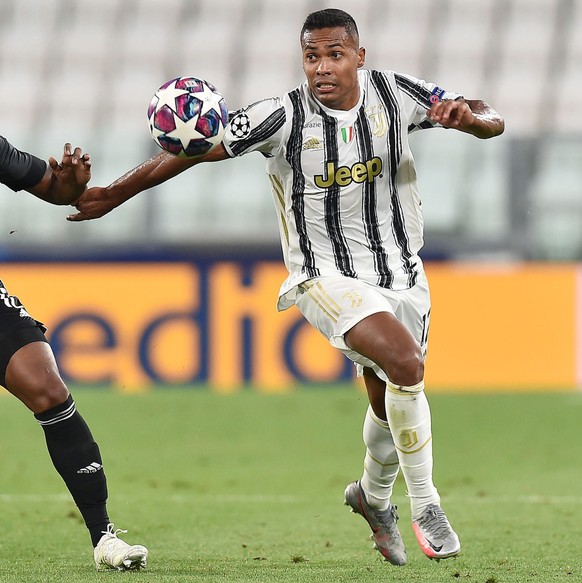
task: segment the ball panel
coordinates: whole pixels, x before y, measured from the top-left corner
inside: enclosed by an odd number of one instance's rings
[[[220,113],[215,110],[209,110],[206,114],[199,116],[196,125],[196,130],[200,133],[209,138],[217,136],[219,134],[221,121]]]
[[[192,77],[182,77],[175,80],[175,87],[178,89],[186,90],[193,94],[205,91],[204,90],[204,85],[210,86],[209,84],[199,79]]]
[[[202,102],[191,94],[187,93],[179,96],[175,99],[176,105],[176,115],[185,122],[199,115],[202,108]]]
[[[211,150],[214,145],[209,141],[201,139],[195,139],[190,141],[187,147],[183,149],[185,157],[191,157],[204,154]]]
[[[168,106],[164,105],[154,113],[154,126],[162,132],[170,132],[176,129],[176,125],[174,117],[174,113]]]
[[[159,100],[157,94],[155,94],[149,104],[147,114],[149,120],[155,111],[157,107]]]
[[[181,155],[184,150],[182,142],[179,139],[170,137],[166,135],[160,135],[156,140],[163,149],[175,155]]]

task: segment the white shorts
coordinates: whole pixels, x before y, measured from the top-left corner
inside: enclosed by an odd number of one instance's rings
[[[372,368],[382,379],[388,380],[384,372],[373,362],[347,346],[343,336],[359,322],[374,313],[385,312],[393,314],[411,333],[420,345],[423,356],[426,356],[430,313],[430,296],[428,283],[425,273],[421,271],[415,285],[409,289],[398,291],[390,290],[355,279],[341,276],[329,276],[314,278],[298,285],[296,305],[306,319],[329,340],[330,344],[341,351],[356,364],[360,375],[364,366]]]

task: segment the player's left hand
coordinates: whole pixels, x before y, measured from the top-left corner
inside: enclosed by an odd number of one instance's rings
[[[471,109],[465,100],[460,99],[458,100],[444,100],[436,103],[428,110],[427,115],[430,120],[439,124],[446,128],[465,130],[474,124],[474,116]]]

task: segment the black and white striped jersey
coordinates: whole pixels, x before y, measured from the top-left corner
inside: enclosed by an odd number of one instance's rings
[[[289,275],[280,290],[279,309],[285,309],[293,304],[295,286],[312,277],[341,274],[389,289],[400,290],[412,287],[422,266],[418,253],[423,243],[423,221],[414,165],[407,134],[435,125],[425,116],[431,104],[439,100],[459,98],[458,94],[444,91],[434,84],[389,71],[359,70],[360,92],[359,103],[349,111],[330,110],[313,98],[305,83],[281,97],[263,100],[240,110],[232,116],[223,143],[230,156],[240,156],[257,150],[265,156],[279,223],[284,258]]]

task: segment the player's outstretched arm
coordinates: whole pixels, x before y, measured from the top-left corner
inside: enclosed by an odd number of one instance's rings
[[[91,161],[89,155],[83,153],[80,147],[72,148],[71,143],[65,143],[63,151],[63,155],[60,163],[53,157],[49,157],[46,171],[40,182],[28,190],[37,197],[47,202],[58,205],[70,204],[75,200],[86,190],[86,186],[91,177]]]
[[[220,143],[218,146],[205,155],[191,158],[181,158],[164,151],[142,163],[122,176],[106,187],[93,187],[84,192],[80,198],[73,203],[78,212],[67,217],[69,221],[77,222],[99,218],[103,216],[141,192],[152,188],[176,176],[187,169],[198,163],[224,160],[230,158]]]
[[[444,100],[436,103],[429,109],[427,114],[429,118],[447,128],[456,129],[468,133],[482,139],[486,139],[500,135],[504,130],[504,120],[493,108],[483,101],[479,100],[470,100],[459,99],[455,100]]]

